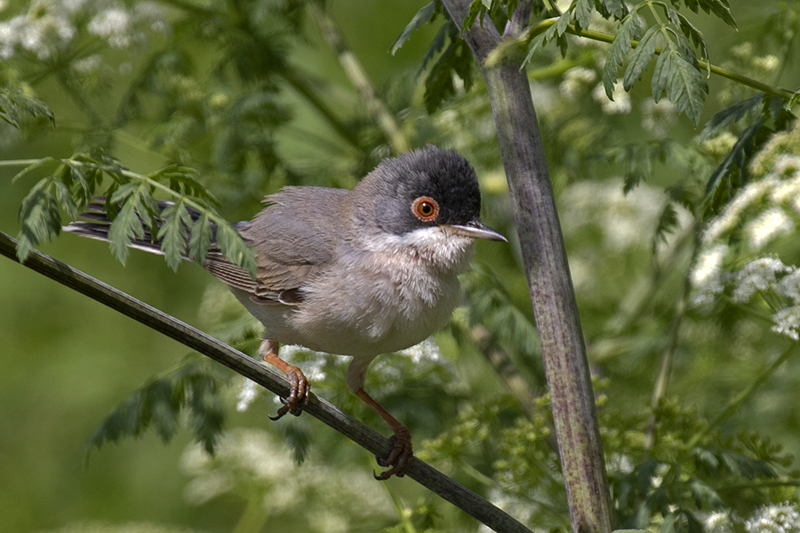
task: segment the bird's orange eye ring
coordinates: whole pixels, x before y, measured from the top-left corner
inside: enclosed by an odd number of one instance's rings
[[[413,201],[412,208],[413,214],[420,220],[424,222],[428,222],[436,219],[439,213],[439,205],[433,198],[426,196],[422,196]]]

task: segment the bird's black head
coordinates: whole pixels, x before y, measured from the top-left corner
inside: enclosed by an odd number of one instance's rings
[[[392,234],[401,235],[421,228],[439,226],[469,226],[478,227],[481,202],[479,187],[475,171],[465,158],[453,150],[445,150],[432,145],[381,161],[380,165],[361,181],[354,191],[354,198],[374,207],[374,219],[381,231]]]

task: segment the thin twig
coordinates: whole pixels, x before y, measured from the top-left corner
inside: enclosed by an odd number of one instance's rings
[[[795,342],[771,364],[744,390],[733,399],[725,409],[716,416],[702,429],[698,432],[686,443],[685,448],[690,449],[697,445],[708,433],[729,417],[734,414],[739,405],[756,391],[795,351],[798,346],[798,342]]]
[[[465,323],[454,324],[475,346],[499,378],[516,399],[528,418],[532,419],[535,405],[536,395],[526,380],[520,373],[516,366],[507,353],[497,345],[491,332],[485,327],[480,325],[472,327]]]
[[[276,369],[262,364],[205,333],[78,270],[35,250],[25,262],[25,266],[118,311],[216,361],[284,398],[290,393],[289,382]],[[405,474],[498,532],[532,533],[525,526],[474,492],[461,485],[418,458],[414,458]],[[327,401],[312,394],[305,411],[375,455],[384,456],[393,448],[389,440]],[[0,231],[0,254],[18,262],[16,255],[16,240]]]
[[[651,401],[651,413],[649,418],[645,444],[646,453],[650,452],[655,446],[657,435],[659,405],[665,395],[679,339],[680,328],[688,306],[688,302],[692,287],[691,280],[691,272],[700,248],[699,225],[695,224],[692,227],[694,239],[692,250],[692,258],[684,275],[682,291],[680,298],[676,305],[668,336],[667,345],[663,353],[659,371],[653,391]]]
[[[393,150],[397,153],[406,152],[410,150],[409,142],[398,126],[394,116],[380,98],[362,65],[345,41],[335,22],[326,11],[315,3],[311,2],[308,6],[316,18],[323,36],[335,51],[345,73],[355,87],[359,91],[366,102],[367,108],[374,117],[379,126],[390,142]]]

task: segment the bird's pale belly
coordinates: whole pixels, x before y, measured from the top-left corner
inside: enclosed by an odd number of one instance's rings
[[[315,284],[308,292],[304,301],[297,307],[275,303],[266,305],[252,302],[246,292],[234,291],[240,300],[265,326],[265,338],[284,344],[297,344],[320,352],[356,356],[371,356],[398,351],[419,343],[447,324],[451,314],[459,299],[460,289],[456,272],[447,272],[434,277],[424,276],[414,282],[401,284],[387,277],[377,290],[364,291],[358,279],[349,279],[347,274]]]

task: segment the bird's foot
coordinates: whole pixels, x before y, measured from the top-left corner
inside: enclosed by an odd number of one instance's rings
[[[278,420],[288,413],[298,417],[301,414],[303,409],[308,403],[310,391],[310,385],[307,379],[299,368],[287,364],[286,375],[290,383],[290,394],[288,398],[281,400],[284,404],[277,412],[276,416],[268,418],[274,421]]]
[[[411,437],[410,431],[404,426],[394,429],[394,434],[390,439],[394,447],[385,458],[375,456],[378,463],[381,467],[393,466],[379,475],[373,473],[376,480],[387,480],[392,476],[403,477],[408,467],[413,456]]]

